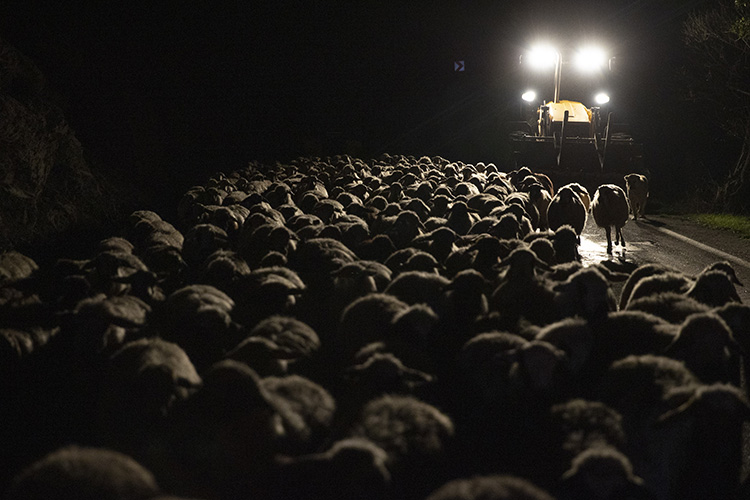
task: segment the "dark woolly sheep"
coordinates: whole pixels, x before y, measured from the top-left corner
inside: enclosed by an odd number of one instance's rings
[[[160,493],[159,487],[152,473],[128,456],[108,449],[70,446],[52,452],[30,465],[16,476],[12,484],[4,497],[9,500],[37,500],[61,498],[74,498],[84,500],[146,500]]]
[[[555,250],[551,241],[547,238],[536,238],[529,245],[529,247],[537,256],[541,260],[550,266],[556,265]]]
[[[256,336],[248,336],[224,356],[224,359],[238,361],[243,363],[252,369],[261,377],[280,376],[288,375],[289,359],[288,361],[289,353],[278,346],[274,341],[264,337]]]
[[[607,253],[612,254],[612,227],[615,231],[615,245],[621,245],[624,249],[625,243],[622,233],[622,229],[629,217],[630,209],[626,195],[623,189],[614,184],[605,184],[598,187],[591,203],[591,211],[597,226],[604,228],[607,239]]]
[[[136,339],[143,333],[152,310],[150,306],[135,296],[129,295],[107,297],[104,293],[79,301],[72,313],[68,325],[64,330],[67,335],[73,335],[72,339],[78,349],[79,354],[89,355],[96,353],[112,354],[128,341]]]
[[[564,282],[554,287],[555,295],[554,300],[560,318],[578,315],[590,320],[595,320],[605,318],[609,312],[617,310],[616,298],[609,284],[600,271],[593,267],[587,267],[575,272]]]
[[[179,289],[168,297],[158,317],[157,328],[164,339],[177,344],[184,349],[199,372],[207,368],[210,364],[219,360],[225,352],[236,343],[236,327],[232,320],[232,312],[236,304],[228,295],[212,286],[195,284]]]
[[[561,226],[556,230],[551,238],[555,254],[555,260],[557,264],[569,262],[581,261],[581,257],[578,248],[580,243],[579,238],[572,226],[566,224]]]
[[[473,269],[468,269],[458,272],[444,289],[443,307],[440,313],[443,331],[449,332],[449,337],[456,340],[447,349],[452,352],[469,339],[468,335],[473,334],[471,328],[477,318],[488,313],[488,297],[491,292],[491,284],[477,271]]]
[[[464,344],[457,356],[457,364],[460,375],[464,382],[462,390],[470,391],[481,399],[492,401],[502,394],[497,390],[507,385],[507,376],[514,358],[510,353],[525,345],[529,342],[522,337],[512,333],[495,331],[478,334]]]
[[[572,182],[565,185],[570,188],[578,194],[585,208],[587,213],[590,211],[591,196],[588,190],[584,186],[580,184],[575,182]]]
[[[655,496],[641,478],[634,473],[632,465],[628,457],[614,447],[608,446],[601,446],[588,449],[579,454],[573,461],[569,470],[563,474],[561,486],[556,493],[560,500],[574,500],[583,499],[598,500],[621,499],[634,499],[655,500]]]
[[[662,318],[672,323],[679,324],[683,322],[690,315],[711,310],[711,307],[683,294],[671,292],[663,292],[635,299],[630,301],[627,306],[627,310],[646,312]]]
[[[663,272],[661,273],[642,277],[633,287],[628,299],[623,308],[628,310],[630,302],[641,298],[651,296],[667,292],[680,293],[684,294],[692,284],[692,279],[684,273],[678,272]]]
[[[689,428],[688,447],[681,458],[683,465],[676,480],[674,497],[686,500],[712,498],[740,498],[735,496],[739,490],[742,473],[743,453],[743,426],[750,418],[750,407],[742,390],[735,386],[727,384],[715,384],[674,390],[669,396],[669,401],[674,400],[673,408],[659,417],[658,426],[680,425]]]
[[[706,272],[701,272],[696,278],[694,282],[685,293],[686,295],[712,307],[720,307],[728,303],[733,302],[741,303],[742,302],[730,277],[725,272],[717,270],[711,270]]]
[[[182,256],[186,263],[191,267],[198,268],[205,260],[210,255],[217,250],[226,249],[230,248],[230,243],[226,231],[212,224],[205,223],[192,226],[186,233],[182,249]]]
[[[632,271],[624,284],[620,294],[619,305],[619,309],[625,309],[631,297],[633,289],[643,279],[648,276],[670,272],[675,272],[678,270],[659,264],[650,263],[641,265]]]
[[[556,195],[550,201],[547,208],[546,217],[550,229],[554,231],[564,225],[570,225],[579,237],[585,226],[587,216],[587,211],[585,206],[581,199],[575,190],[568,186],[563,186],[558,190]]]
[[[283,438],[280,447],[284,454],[299,455],[318,451],[328,437],[331,432],[336,408],[336,401],[325,388],[309,379],[298,375],[289,375],[282,377],[268,377],[261,380],[263,387],[273,396],[281,398],[288,404],[289,408],[301,418],[305,425],[298,429],[288,429],[287,433]]]
[[[233,299],[236,306],[233,311],[233,319],[238,323],[248,329],[253,327],[261,320],[273,315],[294,315],[298,308],[297,303],[299,298],[307,292],[307,286],[293,270],[283,267],[270,267],[257,269],[244,276],[240,276],[227,290],[228,295]]]
[[[149,449],[165,430],[168,415],[173,405],[185,399],[200,386],[201,380],[187,355],[178,345],[156,338],[144,338],[126,344],[111,356],[105,368],[98,408],[98,437],[105,446],[116,449],[142,460],[147,457]]]
[[[441,227],[437,229],[417,237],[412,241],[411,246],[417,249],[425,251],[431,254],[439,263],[443,263],[450,253],[456,248],[455,243],[459,237],[455,231],[448,227]]]
[[[260,378],[252,369],[237,361],[224,360],[211,366],[203,375],[203,386],[173,410],[169,438],[177,469],[182,476],[170,491],[195,495],[196,491],[209,498],[244,498],[252,496],[263,478],[272,469],[274,457],[281,449],[283,435],[303,432],[305,424],[301,416],[293,411],[286,400],[268,391]],[[179,479],[171,476],[172,481]]]
[[[585,319],[578,317],[571,317],[552,323],[541,328],[536,334],[534,339],[547,342],[566,352],[568,360],[567,364],[573,373],[578,373],[588,364],[594,345],[594,333],[591,326]]]
[[[549,270],[549,267],[527,248],[516,248],[501,263],[501,268],[508,268],[499,280],[499,284],[492,294],[490,301],[490,309],[498,312],[510,328],[522,317],[535,324],[543,325],[555,321],[554,293],[540,275],[537,274],[537,270]]]
[[[455,201],[448,209],[446,213],[446,225],[459,235],[464,235],[468,233],[473,224],[479,220],[479,215],[469,208],[464,201]]]
[[[559,450],[563,453],[562,463],[563,467],[569,467],[574,459],[586,450],[606,446],[611,446],[619,449],[623,447],[627,439],[622,426],[622,415],[618,412],[600,401],[591,401],[578,398],[552,406],[550,410],[550,420],[553,431],[556,435],[555,440],[560,442]]]
[[[443,293],[444,289],[450,282],[450,280],[440,275],[433,272],[415,271],[406,271],[396,276],[386,288],[384,293],[389,294],[410,305],[421,303],[425,303],[431,306],[433,310],[441,310]]]
[[[731,330],[720,316],[711,312],[697,313],[688,317],[680,326],[674,340],[664,350],[664,355],[683,361],[688,369],[703,383],[730,382],[740,386],[739,374],[736,370],[739,347],[733,337]]]
[[[363,360],[357,360],[358,364],[352,365],[346,368],[345,375],[350,393],[355,395],[358,401],[366,402],[373,398],[387,394],[415,395],[428,384],[433,383],[435,379],[432,375],[405,365],[397,356],[389,352],[372,352]],[[364,349],[376,347],[371,345]],[[382,349],[387,348],[383,344]]]
[[[59,331],[59,327],[48,329],[37,327],[32,327],[27,329],[7,328],[0,328],[0,376],[3,386],[7,383],[11,385],[23,368],[27,366],[28,357],[48,343]]]
[[[251,270],[247,262],[238,254],[232,250],[218,250],[206,258],[196,275],[195,282],[210,285],[222,290],[230,290],[233,284],[244,276],[250,274]]]
[[[681,362],[662,356],[645,355],[641,356],[629,356],[613,363],[601,380],[598,392],[601,401],[618,411],[623,417],[623,427],[628,438],[624,451],[633,463],[635,473],[644,479],[646,486],[660,499],[675,498],[674,489],[689,442],[690,429],[680,423],[657,425],[661,416],[672,409],[674,404],[667,399],[671,392],[679,389],[699,386],[699,381]]]
[[[534,204],[539,214],[540,214],[537,228],[541,230],[545,230],[549,228],[548,217],[548,208],[553,198],[547,189],[539,183],[535,183],[529,186],[528,190],[531,202]]]
[[[446,480],[446,470],[451,442],[454,436],[454,425],[449,417],[433,406],[410,396],[396,396],[386,395],[371,401],[365,405],[358,420],[350,431],[350,436],[368,439],[386,451],[388,457],[386,464],[391,473],[396,495],[411,498],[423,497]]]
[[[155,283],[155,278],[140,258],[133,254],[120,251],[103,251],[99,253],[84,266],[86,280],[90,283],[92,293],[104,293],[111,296],[125,294],[131,292],[134,284],[138,282],[139,278],[145,278],[151,276]]]
[[[277,494],[274,498],[303,498],[311,500],[328,500],[332,498],[355,498],[365,500],[381,500],[388,497],[390,489],[391,475],[386,465],[388,456],[385,451],[367,439],[359,438],[345,438],[337,441],[325,452],[296,457],[280,457],[276,469],[273,473],[269,490]]]
[[[467,479],[455,479],[446,483],[428,496],[426,500],[555,500],[550,494],[524,478],[507,475],[489,475],[487,476],[477,476]]]
[[[266,338],[274,342],[285,355],[285,359],[296,360],[312,357],[321,347],[320,339],[314,329],[297,318],[275,315],[262,320],[250,330],[249,335]]]
[[[347,306],[343,311],[334,341],[329,345],[337,355],[345,359],[350,358],[353,354],[366,345],[381,340],[389,330],[393,320],[398,313],[408,308],[408,304],[388,293],[374,293],[357,299]]]

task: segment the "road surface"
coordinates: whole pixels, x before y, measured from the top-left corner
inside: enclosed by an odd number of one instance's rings
[[[593,217],[589,216],[586,226],[582,234],[580,250],[584,264],[596,263],[605,260],[620,260],[639,265],[647,263],[659,263],[667,265],[694,276],[711,263],[723,260],[730,261],[743,285],[737,286],[737,290],[744,303],[750,304],[750,240],[744,240],[727,231],[710,229],[676,216],[651,216],[635,221],[631,219],[622,230],[626,243],[625,247],[615,246],[611,257],[606,252],[606,239],[604,230],[596,226]]]

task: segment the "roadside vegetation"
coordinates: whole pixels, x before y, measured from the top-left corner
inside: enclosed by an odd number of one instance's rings
[[[718,229],[729,230],[743,238],[750,239],[750,217],[737,215],[712,213],[701,213],[697,214],[691,214],[687,215],[688,218],[702,225]]]

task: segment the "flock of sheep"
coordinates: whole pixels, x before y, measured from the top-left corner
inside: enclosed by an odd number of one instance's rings
[[[741,383],[750,351],[750,307],[740,304],[733,267],[720,261],[693,277],[657,264],[639,266],[615,258],[583,267],[577,250],[588,213],[607,233],[609,247],[625,244],[621,231],[630,215],[642,216],[647,194],[646,178],[627,177],[627,192],[613,183],[599,187],[592,196],[577,183],[555,188],[547,177],[524,168],[504,174],[492,164],[465,164],[439,158],[384,155],[368,162],[347,156],[308,158],[217,174],[184,194],[174,226],[152,211],[135,211],[119,234],[102,240],[85,260],[60,259],[46,269],[16,251],[0,254],[0,348],[3,394],[0,416],[3,455],[2,486],[8,499],[251,499],[652,499],[743,498],[742,427],[750,411]]]

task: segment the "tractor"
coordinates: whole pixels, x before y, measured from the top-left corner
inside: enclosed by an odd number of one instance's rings
[[[559,99],[562,63],[560,53],[548,48],[542,50],[542,54],[529,57],[533,65],[555,65],[554,97],[553,101],[543,101],[531,118],[525,121],[516,122],[510,137],[516,168],[527,166],[534,171],[546,173],[558,183],[577,182],[589,186],[613,182],[621,185],[623,175],[634,172],[646,174],[643,163],[643,146],[636,142],[628,132],[626,124],[614,123],[613,112],[603,113],[602,106],[610,100],[605,93],[599,93],[595,99],[601,105],[588,107],[579,101]],[[597,53],[584,51],[584,59],[577,61],[579,67],[592,66],[602,66],[602,57]],[[522,97],[528,102],[533,102],[536,94],[527,91]]]

